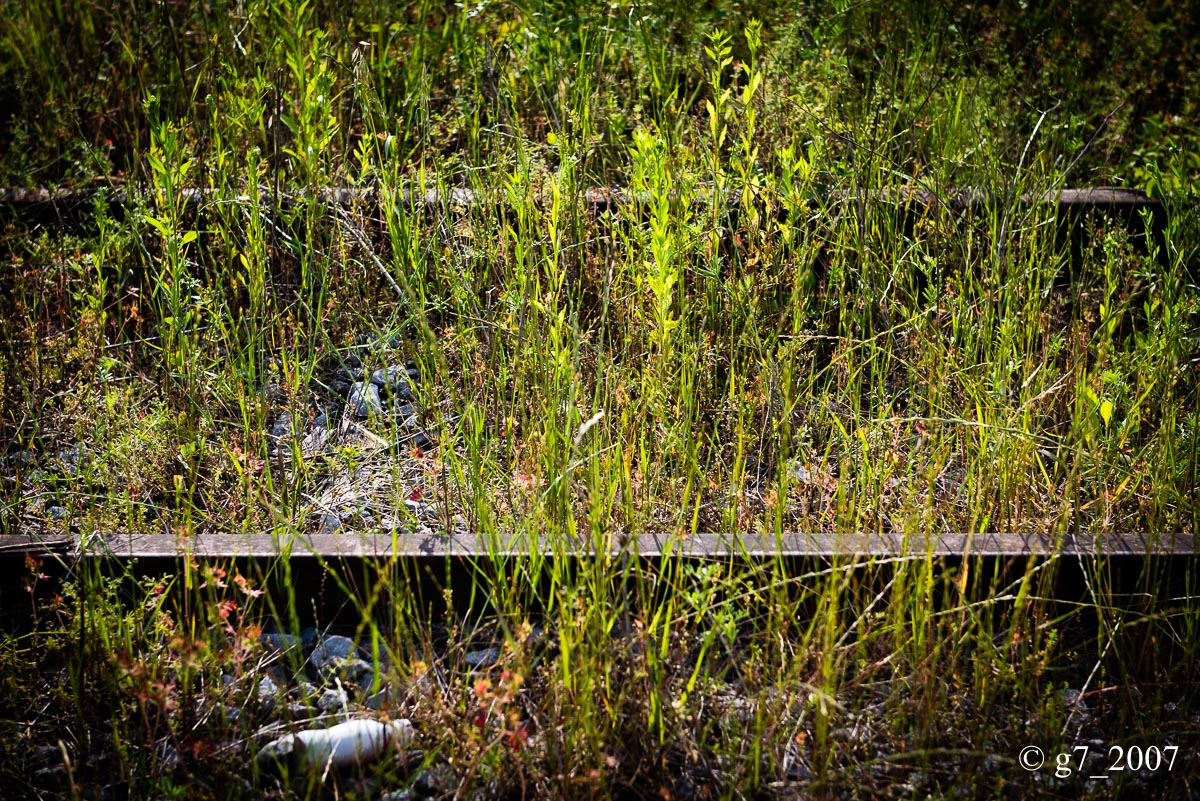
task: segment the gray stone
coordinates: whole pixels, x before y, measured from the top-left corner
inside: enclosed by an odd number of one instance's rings
[[[388,388],[390,376],[389,373],[391,368],[381,368],[371,372],[369,379],[371,383],[382,389]]]
[[[537,648],[545,646],[547,642],[547,633],[543,624],[539,622],[535,622],[531,626],[525,643],[532,647]]]
[[[281,686],[289,684],[294,677],[287,667],[279,660],[277,660],[265,666],[266,675],[270,676],[277,686]]]
[[[180,767],[182,761],[176,748],[170,742],[160,742],[159,749],[159,767],[167,771],[175,771]]]
[[[36,466],[38,460],[36,452],[29,450],[25,450],[11,454],[7,458],[10,467],[19,472],[30,469]]]
[[[264,676],[258,681],[256,692],[259,711],[265,715],[269,715],[274,711],[279,690],[274,681],[268,676]]]
[[[311,458],[323,451],[330,438],[331,433],[329,428],[323,425],[314,425],[308,434],[305,436],[301,445],[301,452],[307,458]]]
[[[408,371],[403,365],[392,365],[386,368],[377,370],[372,373],[370,379],[372,384],[387,391],[390,396],[394,396],[406,401],[416,400],[413,392]]]
[[[67,769],[60,758],[59,763],[37,769],[31,775],[33,787],[52,789],[60,793],[60,797],[66,797],[68,785],[72,783],[73,777],[68,774]]]
[[[85,452],[81,444],[76,444],[60,450],[58,454],[59,459],[67,473],[73,475],[77,474],[81,463],[84,460]]]
[[[466,653],[463,658],[464,663],[474,668],[478,668],[489,667],[493,665],[499,660],[501,653],[499,646],[485,649],[473,651]]]
[[[292,432],[291,427],[291,415],[285,412],[280,415],[272,427],[271,434],[272,439],[278,441],[290,436]]]
[[[314,716],[314,710],[308,704],[296,702],[288,703],[286,708],[289,718],[293,720],[305,720]]]
[[[406,403],[400,405],[393,410],[393,416],[396,420],[398,425],[408,428],[416,428],[420,425],[416,410],[412,405]]]
[[[447,767],[442,765],[427,767],[420,771],[414,779],[411,788],[415,793],[425,797],[436,797],[440,795],[445,787],[449,786],[453,777],[445,775],[450,771]]]
[[[317,706],[322,712],[327,714],[343,710],[348,705],[348,701],[345,691],[341,689],[330,688],[325,690],[317,700]]]
[[[415,797],[409,789],[403,789],[384,793],[380,798],[380,801],[414,801]]]
[[[394,692],[392,688],[388,686],[384,686],[380,691],[366,697],[362,702],[365,707],[377,711],[391,705],[393,701]]]
[[[69,514],[68,510],[60,506],[50,506],[46,508],[46,515],[52,520],[62,520],[68,518]]]
[[[324,534],[335,534],[340,530],[342,523],[338,516],[330,513],[323,513],[318,516],[319,528],[319,533]]]
[[[1081,691],[1073,688],[1066,688],[1060,692],[1064,707],[1069,719],[1073,719],[1080,722],[1086,721],[1091,717],[1089,707]]]
[[[352,387],[348,403],[354,414],[361,418],[382,414],[383,408],[379,393],[379,388],[373,383],[356,382]]]
[[[264,397],[269,403],[282,403],[287,400],[287,395],[283,388],[274,382],[270,382],[259,390],[260,395]]]
[[[312,653],[309,660],[314,669],[320,673],[336,666],[344,660],[353,659],[359,656],[356,644],[349,638],[339,635],[331,635],[324,638],[317,644]]]
[[[349,658],[341,661],[336,668],[337,675],[345,681],[349,682],[365,690],[369,690],[373,682],[375,672],[373,666],[361,658]]]
[[[299,651],[302,647],[302,642],[300,638],[292,635],[270,632],[272,633],[263,633],[260,637],[260,641],[263,645],[266,651],[270,653],[289,653],[295,651]]]

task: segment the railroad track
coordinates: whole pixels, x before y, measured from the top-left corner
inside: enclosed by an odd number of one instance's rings
[[[264,534],[206,534],[183,538],[165,534],[0,534],[0,558],[45,554],[126,559],[235,558],[314,557],[331,559],[485,557],[511,556],[536,552],[585,556],[597,553],[593,544],[546,537],[535,543],[521,538],[486,537],[460,528],[452,534],[435,534],[427,527],[420,529],[300,533],[286,539]],[[1193,556],[1200,553],[1200,534],[1160,534],[932,533],[907,536],[901,534],[788,532],[781,535],[701,533],[688,536],[644,533],[607,544],[613,552],[625,551],[652,558],[673,555],[695,558],[831,557],[850,554],[867,558],[1060,556],[1081,558],[1101,554],[1114,557]],[[1052,204],[1065,223],[1090,213],[1110,213],[1140,227],[1142,213],[1149,214],[1160,231],[1168,205],[1139,191],[1115,187],[1071,188],[1006,197],[1000,193],[975,188],[947,194],[908,185],[876,193],[866,200],[908,214],[921,214],[941,207],[956,214],[976,214],[1005,202],[1028,208]],[[71,189],[0,189],[0,210],[21,219],[62,224],[82,220],[102,206],[118,214],[137,204],[154,204],[138,189],[117,188]],[[392,197],[403,207],[444,214],[501,200],[460,188],[401,191]],[[299,205],[308,199],[303,193],[276,194],[265,190],[257,196],[220,197],[212,190],[186,189],[179,194],[191,213],[201,214],[219,202],[254,203],[270,210]],[[333,210],[378,209],[385,195],[374,189],[334,188],[317,191],[318,202]],[[579,203],[598,216],[647,201],[623,188],[591,188],[582,193]],[[819,199],[830,206],[859,200],[847,195],[834,195]],[[710,200],[701,192],[694,202],[706,205]],[[729,196],[729,208],[737,209],[736,196]]]

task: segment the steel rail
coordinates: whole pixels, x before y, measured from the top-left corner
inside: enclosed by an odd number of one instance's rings
[[[854,557],[881,558],[1062,556],[1069,557],[1109,557],[1186,556],[1200,554],[1200,535],[1193,533],[1148,534],[944,533],[916,534],[840,533],[791,533],[781,535],[700,533],[682,536],[651,532],[628,538],[614,537],[607,547],[613,555],[627,551],[642,557],[678,556],[688,558]],[[0,556],[49,554],[126,559],[199,557],[210,558],[272,558],[280,556],[322,558],[473,558],[516,557],[536,552],[589,558],[604,548],[562,537],[540,537],[536,544],[526,537],[485,536],[462,532],[452,534],[401,531],[297,535],[286,537],[267,534],[199,534],[187,537],[158,534],[103,534],[38,537],[34,535],[0,535]]]
[[[141,203],[154,206],[154,193],[120,187],[81,188],[83,189],[0,188],[0,208],[21,209],[48,208],[67,216],[83,215],[99,200],[111,209],[128,207]],[[1062,210],[1101,210],[1135,212],[1141,209],[1157,212],[1164,209],[1163,202],[1140,191],[1119,187],[1100,186],[1025,193],[1014,198],[1020,206],[1054,203]],[[970,189],[944,194],[923,188],[902,186],[883,190],[872,195],[871,200],[889,206],[943,206],[953,211],[978,210],[1006,201],[1002,193],[984,189]],[[416,190],[402,187],[394,196],[401,206],[412,208],[422,205],[433,209],[464,208],[501,200],[466,188]],[[191,188],[178,191],[178,198],[192,211],[207,204],[230,202],[245,204],[256,202],[270,207],[277,199],[282,206],[303,203],[308,195],[303,190],[276,195],[268,190],[262,190],[254,200],[249,193],[231,197],[210,189]],[[649,203],[648,198],[620,187],[595,187],[583,191],[580,201],[596,214],[614,210],[627,205]],[[319,203],[338,207],[377,206],[386,194],[375,188],[325,188],[316,191]],[[823,198],[816,194],[807,200],[818,203],[836,203],[854,198],[846,193],[833,193]],[[708,204],[707,194],[701,188],[692,200],[697,204]],[[726,201],[729,206],[737,206],[739,193],[730,193]]]

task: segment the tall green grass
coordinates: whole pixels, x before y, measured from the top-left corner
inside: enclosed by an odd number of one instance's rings
[[[0,174],[15,184],[119,184],[145,199],[114,215],[103,202],[69,234],[15,224],[3,233],[2,438],[40,463],[6,472],[1,512],[5,530],[201,534],[272,533],[285,553],[302,551],[322,486],[365,467],[387,486],[362,500],[376,520],[419,490],[443,529],[469,526],[491,553],[429,566],[392,559],[352,570],[321,563],[328,591],[349,599],[337,620],[392,664],[396,714],[413,718],[422,754],[380,765],[382,788],[403,787],[424,764],[449,770],[447,797],[763,795],[947,795],[965,785],[977,794],[1108,793],[1111,786],[1055,785],[1014,765],[1025,744],[1056,753],[1091,738],[1110,744],[1192,743],[1197,606],[1194,572],[1149,560],[1136,581],[1106,557],[950,560],[932,555],[926,535],[952,531],[1048,532],[1055,537],[1197,531],[1196,213],[1185,191],[1196,178],[1195,133],[1169,115],[1195,103],[1184,82],[1151,71],[1170,107],[1123,106],[1139,52],[1102,24],[1088,43],[1110,47],[1115,66],[1104,80],[1035,77],[1053,35],[1080,35],[1084,11],[1068,3],[1059,22],[1003,12],[912,9],[909,18],[882,7],[742,8],[387,5],[268,2],[146,8],[78,2],[12,5],[2,25],[8,144]],[[331,614],[294,590],[302,569],[287,558],[252,565],[183,559],[179,575],[151,576],[102,559],[70,563],[53,591],[31,566],[33,626],[12,627],[1,650],[6,725],[22,735],[1,738],[16,787],[91,798],[103,787],[128,797],[233,797],[290,791],[248,772],[256,721],[250,694],[266,659],[255,634]],[[386,455],[349,443],[311,460],[267,436],[285,411],[301,436],[331,378],[366,334],[388,343],[372,359],[417,362],[422,423],[438,435],[437,448]],[[793,530],[903,533],[908,552],[797,563],[774,558],[687,559],[680,552],[697,531],[776,535]],[[1066,231],[1051,204],[1024,204],[1023,196],[1102,181],[1137,184],[1163,196],[1165,223],[1097,215]],[[1159,8],[1124,14],[1149,53],[1167,53],[1187,22]],[[985,199],[964,212],[901,198],[913,186],[947,197],[975,186]],[[497,672],[464,676],[462,654],[493,641],[504,649]],[[631,202],[595,216],[581,197],[590,186],[620,186]],[[1182,772],[1122,779],[1128,794],[1180,786]],[[361,205],[332,211],[319,192],[332,186],[365,190]],[[643,532],[662,532],[668,554],[640,560],[631,544]],[[395,442],[404,434],[385,420],[365,421],[374,435]],[[83,453],[69,469],[59,451],[79,443]],[[455,188],[470,188],[478,203],[456,204]]]

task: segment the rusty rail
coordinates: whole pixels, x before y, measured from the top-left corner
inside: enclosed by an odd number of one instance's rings
[[[864,533],[785,533],[781,535],[700,533],[688,536],[647,533],[626,540],[616,539],[598,547],[618,554],[625,549],[642,557],[681,556],[691,558],[833,557],[838,555],[871,558],[1051,556],[1088,557],[1186,556],[1200,554],[1200,535],[1193,533],[1150,534],[940,533],[907,535]],[[286,538],[265,534],[209,534],[182,538],[159,534],[95,534],[84,537],[77,535],[42,538],[31,535],[0,535],[0,555],[55,554],[66,556],[109,556],[121,559],[198,557],[219,558],[272,558],[277,556],[334,558],[434,558],[457,557],[480,558],[529,555],[535,548],[543,553],[555,552],[569,556],[594,556],[599,548],[589,543],[542,537],[536,544],[525,538],[488,537],[468,533],[440,534],[399,531],[392,533],[299,534]]]
[[[0,207],[16,210],[49,209],[64,217],[75,217],[85,213],[99,200],[112,209],[120,209],[143,201],[152,206],[152,195],[120,186],[78,189],[14,188],[0,189]],[[1014,199],[1020,206],[1054,202],[1062,210],[1099,210],[1135,212],[1144,208],[1156,214],[1164,209],[1163,202],[1138,190],[1101,186],[1021,194]],[[1004,200],[1003,194],[983,189],[974,189],[945,193],[917,187],[895,187],[872,195],[871,201],[893,206],[943,206],[955,211],[982,209]],[[489,200],[466,188],[415,190],[404,188],[396,196],[400,204],[410,208],[421,205],[436,209],[474,206]],[[580,199],[583,205],[597,214],[627,205],[647,202],[644,198],[621,187],[595,187],[584,191]],[[317,191],[318,202],[344,208],[379,205],[382,193],[372,188],[326,188]],[[214,190],[192,188],[180,190],[180,197],[191,210],[218,202],[251,203],[251,195],[243,194],[230,198],[222,197]],[[303,192],[275,195],[263,189],[256,201],[266,206],[300,203],[306,198]],[[835,193],[823,199],[815,195],[811,201],[837,203],[851,198],[841,193]],[[698,203],[708,203],[708,198],[701,190],[694,199]],[[738,195],[732,193],[727,200],[729,205],[736,205]]]

